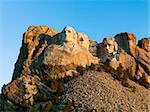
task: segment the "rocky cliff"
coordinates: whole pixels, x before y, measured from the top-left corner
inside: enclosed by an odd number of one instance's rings
[[[104,38],[103,42],[99,43],[93,40],[89,40],[88,37],[85,33],[76,32],[71,26],[67,26],[60,32],[58,32],[54,29],[47,26],[30,26],[23,36],[22,44],[18,58],[15,64],[15,67],[11,82],[3,86],[1,90],[3,94],[0,94],[0,111],[37,111],[41,112],[45,111],[58,112],[97,112],[146,112],[150,111],[149,91],[150,83],[150,38],[145,38],[139,41],[137,46],[136,44],[136,35],[127,32],[118,34],[116,36]]]

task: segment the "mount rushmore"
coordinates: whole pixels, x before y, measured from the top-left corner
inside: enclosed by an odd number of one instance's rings
[[[104,112],[113,111],[117,112],[119,111],[138,112],[136,111],[145,112],[150,111],[149,102],[150,73],[150,38],[146,38],[139,40],[136,46],[136,37],[133,33],[126,32],[118,34],[113,37],[105,37],[101,43],[99,43],[94,40],[89,40],[88,36],[84,33],[78,32],[71,26],[67,26],[60,32],[58,32],[53,28],[46,26],[30,26],[23,35],[22,44],[18,58],[16,62],[11,82],[3,85],[0,96],[0,110],[5,111],[37,111],[72,112],[80,111],[83,112]]]

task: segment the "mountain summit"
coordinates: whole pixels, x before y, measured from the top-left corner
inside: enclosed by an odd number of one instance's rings
[[[145,38],[139,41],[137,46],[136,44],[136,37],[133,33],[126,32],[118,34],[113,37],[108,37],[103,39],[103,42],[99,43],[93,40],[89,40],[87,35],[81,32],[77,32],[73,27],[67,26],[60,32],[58,32],[53,28],[46,26],[30,26],[23,35],[22,44],[18,58],[16,62],[11,82],[2,86],[2,94],[0,94],[0,111],[26,111],[41,112],[45,111],[54,112],[110,112],[146,112],[150,111],[149,103],[150,71],[150,38]]]

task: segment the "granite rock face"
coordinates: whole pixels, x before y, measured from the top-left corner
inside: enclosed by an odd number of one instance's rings
[[[150,81],[150,69],[149,42],[149,38],[145,38],[139,41],[138,46],[136,44],[136,35],[129,33],[122,33],[117,35],[113,38],[105,38],[102,43],[91,40],[89,40],[87,34],[77,32],[73,27],[67,26],[60,32],[58,32],[54,29],[47,26],[30,26],[23,36],[22,45],[20,49],[20,53],[17,60],[11,82],[2,87],[0,97],[0,111],[33,111],[69,112],[105,112],[109,111],[122,112],[126,111],[137,112],[137,111],[144,112],[150,111],[149,91]]]
[[[135,79],[133,78],[136,77],[136,63],[133,57],[126,52],[122,49],[120,49],[115,39],[116,38],[112,38],[108,37],[109,38],[105,38],[102,43],[99,44],[98,52],[99,50],[98,57],[100,58],[101,62],[105,64],[106,66],[107,64],[107,68],[109,72],[114,71],[122,70],[128,72],[125,74],[121,74],[119,71],[118,75],[120,78],[123,77],[127,77],[131,79]]]
[[[48,42],[50,38],[57,33],[54,29],[47,26],[31,26],[27,29],[27,33],[26,31],[23,36],[22,45],[21,47],[19,56],[17,62],[15,64],[15,68],[12,79],[14,80],[15,79],[21,75],[22,74],[26,74],[30,73],[30,69],[29,68],[32,62],[32,60],[37,59],[38,59],[38,58],[46,47],[47,45],[48,47],[47,40]]]
[[[119,46],[127,52],[128,54],[132,55],[132,58],[133,56],[135,60],[137,65],[136,72],[137,70],[137,80],[140,80],[140,82],[145,82],[143,83],[147,82],[146,86],[147,85],[149,85],[150,77],[150,56],[149,49],[150,51],[149,46],[150,46],[149,43],[149,38],[144,38],[146,39],[139,40],[138,47],[136,44],[136,36],[133,34],[126,32],[124,33],[122,33],[115,36],[116,41],[117,41]]]
[[[138,46],[148,52],[150,52],[150,38],[144,38],[138,41]]]

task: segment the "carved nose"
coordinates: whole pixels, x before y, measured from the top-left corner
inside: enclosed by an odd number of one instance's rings
[[[110,47],[107,45],[104,46],[106,50],[107,49]]]
[[[106,49],[109,49],[109,46],[107,44]]]

